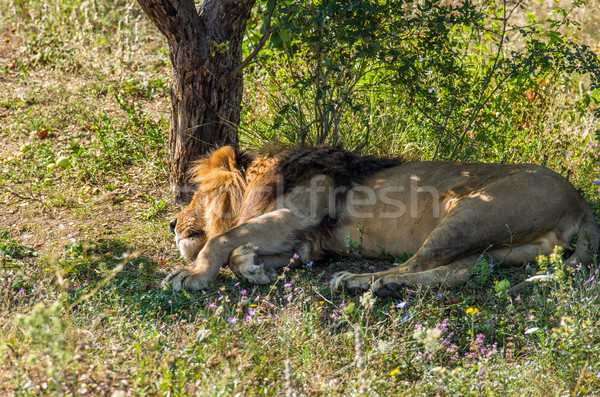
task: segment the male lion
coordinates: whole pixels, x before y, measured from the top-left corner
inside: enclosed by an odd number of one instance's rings
[[[537,165],[475,164],[444,162],[413,162],[369,156],[361,157],[339,148],[323,147],[276,151],[259,154],[236,152],[232,147],[223,147],[199,160],[192,169],[192,182],[199,185],[191,203],[175,216],[170,225],[179,249],[185,258],[196,258],[192,267],[175,269],[164,281],[176,290],[207,290],[222,266],[228,264],[237,277],[259,285],[273,282],[277,275],[274,269],[288,265],[292,256],[297,253],[303,262],[319,260],[346,252],[349,239],[355,241],[355,251],[366,258],[398,257],[406,253],[415,254],[403,264],[382,272],[363,274],[341,272],[334,275],[330,285],[335,290],[361,291],[372,287],[378,296],[399,296],[403,285],[457,284],[467,280],[470,270],[483,253],[488,260],[508,265],[517,265],[534,261],[538,255],[549,255],[557,244],[571,253],[566,262],[571,265],[592,263],[598,249],[598,225],[591,209],[574,187],[558,174]]]

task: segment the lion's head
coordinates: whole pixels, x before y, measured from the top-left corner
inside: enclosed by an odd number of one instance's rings
[[[234,226],[241,210],[246,184],[244,169],[249,160],[245,155],[237,153],[231,146],[225,146],[198,160],[190,169],[191,183],[199,185],[190,204],[177,214],[170,223],[170,229],[174,233],[177,246],[184,258],[191,259],[197,255],[210,237],[220,234]]]

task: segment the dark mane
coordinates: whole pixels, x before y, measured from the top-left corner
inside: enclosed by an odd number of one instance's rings
[[[328,176],[334,181],[336,187],[342,186],[349,188],[355,183],[360,183],[366,178],[381,170],[402,164],[404,160],[398,157],[392,158],[370,156],[361,156],[338,147],[326,146],[320,146],[312,148],[303,148],[294,150],[273,168],[271,172],[282,177],[285,191],[306,180],[320,174]]]
[[[275,158],[280,157],[279,161],[264,174],[259,177],[256,185],[247,192],[246,201],[236,224],[241,224],[252,218],[263,214],[269,204],[275,200],[278,193],[286,193],[296,186],[317,175],[326,175],[333,180],[336,188],[345,187],[336,196],[338,204],[345,199],[346,193],[356,183],[360,183],[366,178],[381,170],[403,164],[404,160],[400,158],[390,158],[371,156],[361,156],[338,147],[326,146],[321,146],[310,148],[298,148],[283,152],[279,151],[267,154],[267,157]]]

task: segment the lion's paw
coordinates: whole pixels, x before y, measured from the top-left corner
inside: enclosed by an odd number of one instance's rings
[[[376,297],[385,298],[391,297],[396,298],[400,298],[404,297],[405,293],[406,285],[402,285],[395,282],[390,282],[383,279],[379,279],[374,283],[372,288]]]
[[[353,293],[357,293],[365,291],[369,289],[371,284],[370,277],[362,275],[357,275],[346,271],[342,271],[334,274],[330,282],[330,286],[333,291],[339,293],[343,291],[349,291]]]
[[[259,262],[253,246],[249,245],[244,245],[246,246],[239,247],[232,251],[229,260],[229,267],[239,279],[244,279],[254,284],[261,285],[269,284],[273,282],[277,279],[278,275],[274,269]]]
[[[204,275],[198,274],[185,268],[178,268],[171,272],[162,282],[163,286],[171,286],[175,292],[184,290],[189,291],[204,290],[209,288],[209,282]]]

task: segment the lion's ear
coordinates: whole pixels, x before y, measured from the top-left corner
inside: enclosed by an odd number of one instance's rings
[[[209,159],[210,164],[213,169],[220,168],[228,171],[232,171],[236,169],[236,155],[234,149],[230,146],[224,146],[213,152]]]
[[[190,179],[190,183],[202,183],[209,179],[214,179],[216,175],[219,175],[224,172],[228,174],[236,171],[236,155],[234,149],[230,146],[224,146],[211,154],[201,158],[193,164],[189,171]]]

